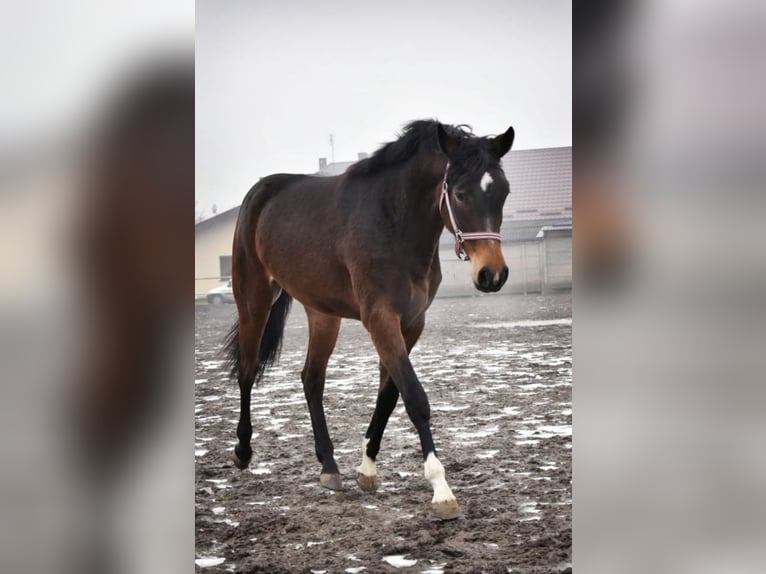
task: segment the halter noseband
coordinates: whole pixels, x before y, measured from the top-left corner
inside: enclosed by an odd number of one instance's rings
[[[446,203],[448,213],[455,237],[455,252],[458,258],[462,260],[467,260],[467,255],[463,247],[464,242],[468,240],[493,239],[501,242],[502,236],[498,233],[486,231],[476,232],[465,232],[461,231],[457,223],[451,204],[448,191],[447,176],[450,165],[448,160],[445,171],[439,205],[440,211],[442,203]]]

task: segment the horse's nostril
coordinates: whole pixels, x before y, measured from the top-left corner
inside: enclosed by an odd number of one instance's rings
[[[500,277],[499,282],[501,286],[504,285],[508,278],[509,274],[509,270],[507,266],[504,266],[500,274]]]
[[[491,284],[492,278],[492,274],[487,267],[483,267],[480,271],[478,275],[478,283],[480,287],[485,288],[489,288]]]

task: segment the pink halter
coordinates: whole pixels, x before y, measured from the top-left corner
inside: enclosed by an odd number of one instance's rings
[[[446,203],[450,221],[456,239],[455,244],[455,252],[458,258],[462,260],[467,260],[467,255],[463,247],[464,242],[468,240],[493,239],[501,242],[502,236],[498,233],[486,231],[474,232],[465,232],[461,231],[457,223],[451,204],[448,192],[447,176],[450,165],[448,160],[445,171],[439,205],[440,211],[442,203]]]

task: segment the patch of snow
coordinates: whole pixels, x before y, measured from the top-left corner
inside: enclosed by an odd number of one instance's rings
[[[463,440],[467,439],[484,438],[492,435],[498,432],[499,428],[497,425],[491,425],[472,432],[462,432],[458,433],[456,438]]]
[[[572,326],[572,317],[568,318],[533,320],[524,320],[493,323],[474,323],[468,326],[476,328],[495,329],[524,328],[535,327],[558,326]]]
[[[195,560],[195,563],[201,568],[205,568],[219,565],[225,562],[225,558],[219,557],[202,557]]]
[[[539,389],[546,388],[547,385],[539,383],[529,383],[527,384],[520,384],[516,385],[516,387],[521,389],[528,390],[535,390]]]
[[[452,405],[432,405],[431,408],[432,411],[451,412],[464,410],[469,408],[469,405],[462,406]]]
[[[477,458],[483,459],[487,459],[492,458],[497,454],[499,453],[499,450],[489,450],[476,454]]]
[[[396,568],[409,567],[414,565],[417,563],[417,559],[409,559],[405,558],[405,555],[391,555],[383,557],[383,561],[387,563]]]
[[[539,515],[540,511],[537,507],[537,502],[532,501],[530,502],[525,502],[520,505],[520,511],[525,514],[529,514],[533,515],[522,519],[522,521],[539,520],[542,518]]]
[[[539,432],[549,434],[550,436],[554,435],[563,436],[572,436],[572,427],[569,425],[561,425],[557,426],[549,425],[537,427]]]

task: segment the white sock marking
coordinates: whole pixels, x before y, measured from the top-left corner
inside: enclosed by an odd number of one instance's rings
[[[377,474],[375,462],[367,456],[366,451],[367,446],[369,442],[369,438],[363,438],[362,449],[362,462],[356,469],[357,472],[366,476],[371,477],[376,476]]]
[[[424,473],[425,477],[431,484],[434,490],[434,495],[431,503],[436,503],[456,500],[446,481],[444,468],[433,452],[430,452],[424,464]]]
[[[486,192],[488,189],[489,185],[493,183],[493,179],[489,173],[485,172],[482,177],[480,182],[480,186],[482,190],[482,191]]]

